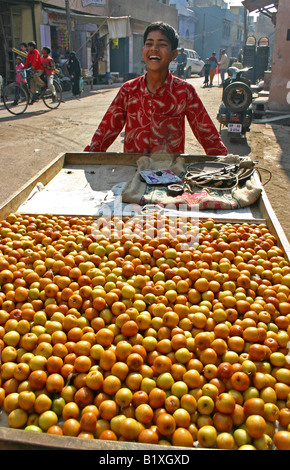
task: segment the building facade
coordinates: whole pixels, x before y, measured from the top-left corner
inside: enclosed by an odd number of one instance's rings
[[[212,52],[216,52],[218,60],[222,49],[226,49],[228,55],[231,56],[232,40],[232,34],[233,26],[235,23],[235,15],[227,6],[223,1],[223,6],[191,7],[194,12],[197,19],[195,29],[195,41],[194,39],[195,48],[200,54],[203,60],[211,56]]]
[[[178,23],[179,43],[180,47],[182,47],[190,49],[194,49],[195,27],[197,19],[193,11],[189,8],[189,4],[188,0],[170,0],[170,5],[175,6],[177,10],[178,14]]]
[[[276,20],[275,35],[272,59],[272,68],[269,99],[269,109],[276,111],[290,112],[290,62],[289,58],[290,44],[290,5],[289,0],[279,0],[279,5]]]
[[[231,42],[227,52],[230,57],[238,57],[238,53],[240,49],[243,49],[245,41],[245,21],[244,8],[235,6],[231,7],[230,6],[230,10],[234,16],[234,19],[231,28]]]
[[[147,25],[154,21],[163,20],[178,29],[178,16],[176,8],[169,5],[169,0],[105,0],[48,0],[44,2],[37,0],[0,0],[0,74],[6,82],[13,81],[14,76],[15,55],[11,48],[19,49],[21,42],[36,41],[39,51],[45,45],[51,48],[56,62],[61,64],[66,62],[69,51],[75,50],[81,63],[81,67],[96,77],[114,72],[127,76],[142,74],[143,69],[141,57],[143,42],[143,34]]]
[[[175,7],[169,5],[169,0],[126,0],[121,2],[118,0],[110,0],[110,9],[116,17],[124,17],[128,16],[130,19],[130,34],[126,37],[120,38],[110,42],[110,50],[107,56],[110,60],[110,72],[118,72],[129,77],[143,73],[144,67],[142,60],[143,35],[146,28],[150,23],[157,21],[163,21],[170,24],[178,30],[178,13]]]

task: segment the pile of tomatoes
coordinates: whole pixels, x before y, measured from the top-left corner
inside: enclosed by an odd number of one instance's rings
[[[184,216],[173,218],[154,212],[145,218],[101,218],[42,215],[16,214],[10,215],[0,223],[0,347],[1,353],[0,404],[11,428],[79,438],[134,442],[175,446],[227,449],[290,450],[290,264],[265,224],[219,223],[214,220],[194,221]]]

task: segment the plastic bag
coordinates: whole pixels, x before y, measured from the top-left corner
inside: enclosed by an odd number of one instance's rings
[[[80,93],[83,89],[83,77],[80,77],[79,83],[79,87]]]

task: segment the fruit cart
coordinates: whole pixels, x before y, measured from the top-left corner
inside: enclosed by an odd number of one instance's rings
[[[65,153],[61,154],[45,168],[5,201],[0,208],[0,215],[1,219],[5,218],[9,213],[17,211],[20,207],[24,210],[29,210],[37,214],[41,208],[41,213],[52,213],[55,208],[58,214],[79,215],[88,215],[97,217],[100,213],[100,200],[97,195],[97,202],[90,203],[90,199],[80,196],[83,194],[102,193],[101,197],[114,186],[133,177],[141,154],[107,153],[88,153]],[[290,255],[289,243],[264,190],[257,173],[254,173],[257,184],[261,186],[261,194],[256,203],[244,209],[219,211],[198,211],[198,217],[202,219],[213,217],[219,221],[265,223],[269,228],[272,234],[276,236],[288,260]],[[43,195],[39,199],[39,207],[27,204],[27,199],[31,197],[38,186],[49,188],[49,192],[43,191]],[[205,155],[184,155],[186,163],[201,162],[205,160]],[[207,157],[207,161],[218,161],[220,157]],[[63,196],[69,194],[68,199]],[[130,215],[135,214],[134,209]]]
[[[125,215],[120,200],[123,184],[135,175],[140,154],[108,153],[64,153],[60,155],[48,166],[2,204],[0,208],[0,220],[5,219],[10,213],[37,214],[50,214],[74,216],[89,216],[97,219],[105,214],[107,207],[113,208],[129,218],[136,215],[137,208],[134,204],[127,206]],[[147,444],[141,444],[133,442],[79,439],[75,437],[51,435],[44,433],[25,432],[21,429],[12,429],[7,426],[5,414],[2,410],[0,417],[0,449],[87,449],[105,451],[128,451],[141,449],[150,451],[158,448],[158,452],[167,449],[167,446]],[[290,248],[289,243],[271,206],[258,176],[254,171],[254,178],[261,191],[260,196],[256,202],[248,207],[234,210],[199,210],[190,216],[203,220],[211,218],[218,222],[232,223],[265,224],[276,239],[284,255],[286,262],[290,261]],[[183,155],[187,164],[205,161],[205,155]],[[220,157],[206,157],[213,162],[218,162]],[[182,446],[177,446],[175,450],[182,449]]]

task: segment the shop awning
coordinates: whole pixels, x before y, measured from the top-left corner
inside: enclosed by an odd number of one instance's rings
[[[265,16],[266,16],[271,19],[272,22],[275,26],[276,22],[276,16],[278,8],[279,0],[273,1],[275,2],[271,2],[268,0],[243,0],[242,2],[244,6],[250,13],[253,12],[259,12]]]
[[[85,14],[71,11],[70,15],[72,19],[76,19],[85,23],[89,23],[94,24],[101,27],[100,30],[101,35],[109,34],[110,39],[126,37],[130,36],[131,31],[130,24],[130,16],[118,17],[112,17],[92,15]],[[66,11],[61,9],[46,7],[43,9],[48,12],[53,12],[59,14],[66,15]]]
[[[250,13],[259,10],[261,11],[266,9],[267,10],[274,8],[278,9],[278,6],[279,0],[277,0],[272,2],[268,0],[243,0],[242,2],[245,7]]]
[[[99,25],[106,21],[107,17],[105,16],[89,15],[80,13],[76,13],[72,11],[71,10],[70,15],[71,17],[85,22]],[[57,14],[66,16],[66,10],[58,8],[48,7],[44,6],[43,9],[44,11],[49,12],[55,13]]]

